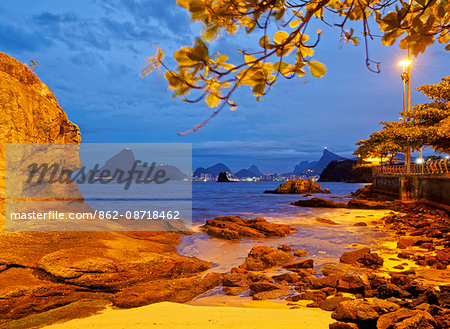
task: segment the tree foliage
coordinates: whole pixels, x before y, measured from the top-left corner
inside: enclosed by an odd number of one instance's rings
[[[315,48],[319,42],[322,31],[317,29],[318,24],[339,29],[342,41],[358,45],[361,36],[365,43],[367,68],[379,73],[379,63],[371,60],[368,51],[368,40],[374,37],[370,25],[376,23],[383,34],[382,43],[389,46],[399,40],[399,46],[403,49],[410,49],[415,56],[421,53],[437,39],[450,51],[450,5],[448,0],[412,0],[411,4],[402,0],[177,0],[177,4],[189,11],[192,22],[200,22],[203,27],[202,35],[194,39],[193,46],[183,46],[172,55],[177,63],[174,69],[169,68],[164,60],[164,53],[159,47],[155,56],[148,58],[148,65],[142,73],[143,77],[155,70],[165,69],[164,76],[167,80],[174,97],[182,97],[185,102],[197,102],[203,99],[210,108],[218,108],[207,120],[188,132],[197,130],[227,105],[233,110],[238,106],[231,98],[234,91],[241,86],[249,86],[254,96],[259,100],[271,89],[279,78],[291,79],[297,77],[302,78],[309,72],[315,78],[323,77],[326,73],[325,65],[314,59]],[[247,44],[229,51],[238,51],[242,54],[240,62],[231,62],[227,54],[209,51],[211,44],[220,37],[237,34],[242,30],[260,40],[254,50]],[[355,32],[356,23],[361,26],[360,35]]]
[[[433,102],[415,105],[412,110],[400,113],[406,120],[402,122],[381,122],[384,126],[380,132],[375,132],[371,134],[370,138],[359,141],[356,145],[360,145],[354,154],[364,157],[371,156],[381,156],[385,157],[390,154],[404,151],[409,145],[413,150],[417,150],[424,146],[430,147],[434,149],[438,152],[444,152],[448,153],[450,150],[450,76],[442,79],[442,82],[431,85],[423,85],[417,89],[427,96]]]

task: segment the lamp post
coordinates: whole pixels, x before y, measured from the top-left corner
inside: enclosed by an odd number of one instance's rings
[[[411,84],[410,80],[411,76],[411,67],[410,52],[408,49],[408,59],[400,61],[399,65],[403,66],[403,71],[401,77],[403,84],[403,112],[410,111],[411,109]],[[410,174],[411,170],[410,165],[410,159],[411,155],[410,146],[407,146],[405,153],[406,174]],[[403,116],[403,120],[405,123],[409,121],[409,118]],[[407,98],[406,95],[406,84],[407,86]]]

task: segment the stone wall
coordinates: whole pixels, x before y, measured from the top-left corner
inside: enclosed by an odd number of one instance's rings
[[[450,175],[383,175],[381,176],[375,176],[373,180],[373,187],[376,192],[404,200],[421,200],[450,210]]]
[[[373,189],[378,193],[391,197],[395,198],[399,198],[400,196],[400,181],[399,176],[387,175],[378,176],[374,176],[373,179]]]

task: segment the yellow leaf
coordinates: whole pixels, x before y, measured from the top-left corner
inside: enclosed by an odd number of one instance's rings
[[[450,40],[450,33],[448,31],[444,30],[440,33],[440,34],[438,38],[438,42],[442,44],[445,44],[449,42]]]
[[[244,59],[247,64],[252,65],[250,64],[249,63],[257,61],[256,60],[256,58],[252,55],[244,55]]]
[[[224,54],[220,54],[216,60],[217,63],[224,63],[228,58],[228,56]]]
[[[325,66],[321,63],[317,61],[309,61],[308,64],[309,69],[311,73],[315,78],[319,78],[323,77],[326,73],[326,69]]]
[[[314,50],[308,47],[304,47],[303,46],[299,47],[298,51],[299,51],[303,59],[304,58],[308,56],[310,57],[313,56],[314,52]]]
[[[189,10],[189,0],[178,0],[176,1],[177,5]]]
[[[285,42],[288,37],[289,39],[289,34],[287,32],[283,31],[277,31],[274,35],[274,37],[273,38],[276,43],[281,44]]]
[[[289,25],[291,28],[295,28],[303,21],[299,20],[294,20],[290,22]]]
[[[208,94],[205,99],[205,103],[206,103],[208,107],[212,108],[217,107],[220,103],[221,101],[216,95],[212,94]]]

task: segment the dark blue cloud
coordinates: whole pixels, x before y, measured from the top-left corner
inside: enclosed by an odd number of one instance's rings
[[[78,17],[73,13],[55,14],[47,11],[34,16],[33,15],[33,20],[36,24],[41,25],[52,25],[64,23],[72,23],[78,21]]]
[[[189,30],[189,17],[186,11],[176,6],[167,3],[167,1],[141,0],[121,0],[121,5],[139,22],[143,22],[148,23],[155,19],[166,28],[175,33],[179,33],[186,34]]]
[[[10,25],[8,24],[0,23],[0,46],[4,51],[15,52],[31,51],[35,51],[51,46],[52,42],[39,33]]]

